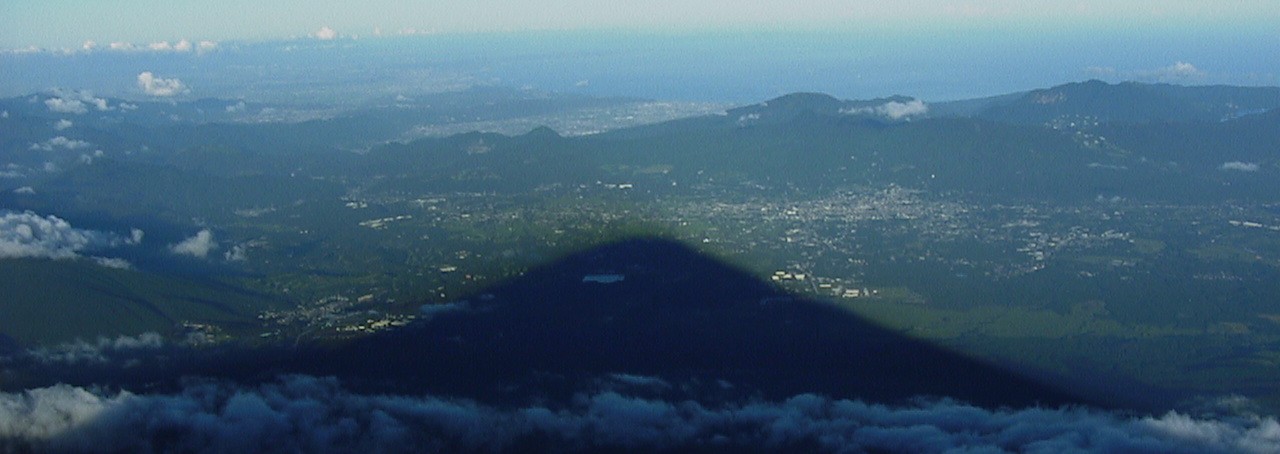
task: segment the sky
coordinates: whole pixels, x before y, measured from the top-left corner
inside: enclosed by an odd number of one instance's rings
[[[682,0],[638,0],[623,2],[601,2],[594,0],[560,0],[526,1],[508,0],[438,1],[378,0],[362,2],[339,0],[186,0],[182,1],[136,0],[6,0],[0,3],[0,48],[77,48],[87,41],[143,43],[184,40],[269,40],[312,35],[326,27],[338,36],[370,36],[378,34],[421,33],[508,32],[540,30],[683,30],[888,28],[926,31],[940,27],[1027,27],[1050,30],[1067,27],[1212,29],[1228,27],[1265,28],[1280,22],[1280,3],[1273,0],[1234,0],[1226,3],[1195,0],[898,0],[806,0],[790,1],[752,0],[712,0],[693,2]]]

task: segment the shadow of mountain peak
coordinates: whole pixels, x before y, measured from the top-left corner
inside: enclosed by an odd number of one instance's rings
[[[651,238],[633,238],[582,251],[533,270],[466,301],[424,307],[424,321],[406,328],[360,339],[325,352],[308,372],[339,376],[348,384],[385,391],[449,393],[484,400],[525,400],[533,396],[568,397],[588,381],[616,375],[655,377],[671,383],[711,383],[740,396],[783,398],[806,392],[889,403],[918,396],[945,396],[983,405],[1013,405],[1081,403],[1076,397],[1012,373],[880,327],[832,305],[790,294],[745,272],[676,242]]]
[[[787,292],[744,271],[677,242],[655,238],[631,238],[567,255],[461,301],[423,306],[421,320],[405,327],[343,342],[251,348],[232,346],[192,350],[171,350],[133,366],[94,365],[66,368],[28,364],[34,374],[20,374],[11,385],[28,386],[67,383],[156,391],[181,389],[189,376],[263,384],[291,374],[337,377],[350,390],[367,393],[424,394],[461,397],[487,403],[520,405],[542,401],[568,402],[581,393],[609,389],[660,394],[663,398],[735,401],[757,398],[779,400],[806,393],[892,404],[922,396],[947,397],[984,406],[1098,404],[1020,375],[875,325],[831,304]]]

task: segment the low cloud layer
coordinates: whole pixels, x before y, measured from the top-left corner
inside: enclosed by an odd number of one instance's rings
[[[150,71],[140,73],[137,77],[137,84],[147,95],[159,97],[170,97],[185,93],[189,90],[178,78],[161,78],[157,77]]]
[[[211,231],[207,229],[203,229],[193,236],[169,247],[173,253],[180,255],[186,255],[198,258],[206,258],[209,252],[217,248],[217,244],[214,239]]]
[[[914,99],[906,102],[890,101],[879,106],[848,109],[841,110],[842,113],[854,115],[875,115],[884,117],[893,120],[899,120],[909,117],[923,115],[928,112],[928,106],[922,100]]]
[[[105,394],[66,385],[0,394],[0,450],[72,451],[293,452],[409,451],[422,452],[495,451],[532,447],[550,451],[622,450],[796,450],[830,452],[888,451],[893,452],[1159,452],[1163,453],[1274,452],[1280,449],[1280,424],[1273,418],[1200,419],[1172,412],[1159,417],[1125,417],[1095,410],[1034,408],[991,410],[944,400],[905,406],[886,406],[803,394],[783,401],[710,406],[691,401],[669,401],[639,398],[611,392],[583,395],[563,407],[496,408],[462,400],[386,395],[363,395],[347,392],[333,379],[289,375],[277,382],[246,389],[218,382],[189,383],[181,393],[161,395]]]
[[[1256,163],[1249,163],[1237,161],[1224,162],[1220,167],[1220,170],[1229,171],[1254,172],[1260,170],[1260,166]]]

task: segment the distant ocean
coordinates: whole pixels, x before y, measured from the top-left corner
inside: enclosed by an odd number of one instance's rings
[[[98,51],[94,53],[9,53],[0,55],[0,96],[16,96],[54,88],[91,90],[103,96],[142,98],[135,79],[143,71],[185,82],[191,98],[235,98],[290,102],[358,102],[455,89],[480,84],[599,96],[624,96],[650,99],[750,103],[797,91],[825,92],[845,99],[863,99],[900,94],[938,101],[988,96],[1084,80],[1164,82],[1182,84],[1280,85],[1280,60],[1264,56],[1280,55],[1280,41],[1266,31],[1217,30],[1148,32],[1014,31],[877,31],[673,33],[643,32],[527,32],[515,34],[436,35],[328,41],[303,40],[260,43],[220,43],[216,50],[202,54]]]

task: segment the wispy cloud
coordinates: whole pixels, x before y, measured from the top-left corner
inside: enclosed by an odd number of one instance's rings
[[[129,353],[141,350],[154,350],[164,346],[163,338],[153,331],[135,336],[122,335],[114,338],[100,337],[94,342],[79,340],[50,347],[43,347],[27,351],[28,355],[37,361],[44,363],[80,364],[85,363],[109,363],[109,357],[122,353]]]
[[[785,400],[709,406],[698,402],[638,398],[612,392],[584,395],[560,407],[533,406],[503,409],[461,400],[431,397],[356,394],[344,390],[335,379],[288,375],[275,382],[247,388],[220,382],[189,382],[180,393],[144,395],[123,392],[105,394],[65,384],[0,395],[0,440],[22,451],[150,451],[163,442],[166,449],[178,451],[244,452],[265,450],[297,452],[398,451],[519,451],[522,442],[536,440],[540,449],[554,451],[607,450],[634,451],[775,451],[868,452],[1058,452],[1265,453],[1280,450],[1280,426],[1274,418],[1249,416],[1205,420],[1174,412],[1159,416],[1134,417],[1080,408],[986,409],[946,400],[891,406],[802,394]]]
[[[137,84],[147,95],[159,97],[170,97],[185,93],[189,91],[185,85],[177,78],[161,78],[157,77],[150,71],[140,73],[137,77]]]
[[[126,41],[114,41],[103,45],[94,40],[86,40],[77,48],[48,49],[36,47],[0,51],[0,53],[40,53],[67,54],[103,52],[132,53],[146,53],[144,52],[178,54],[193,53],[199,55],[218,49],[218,41],[204,40],[194,41],[184,38],[173,41],[165,40],[142,44],[137,44]]]
[[[233,246],[223,254],[226,261],[233,262],[243,261],[247,260],[247,256],[248,246],[243,244],[238,244]]]
[[[1224,162],[1219,168],[1221,170],[1228,171],[1255,172],[1261,169],[1259,164],[1238,161]]]
[[[1093,66],[1085,68],[1085,73],[1092,77],[1112,79],[1135,80],[1153,82],[1193,82],[1205,79],[1209,74],[1191,63],[1183,61],[1176,61],[1172,65],[1156,68],[1129,70],[1121,70],[1113,67],[1101,66]]]
[[[73,150],[85,148],[92,146],[89,142],[74,139],[70,139],[64,136],[57,136],[42,142],[31,144],[29,150],[48,151],[52,151],[56,149],[60,149]]]

